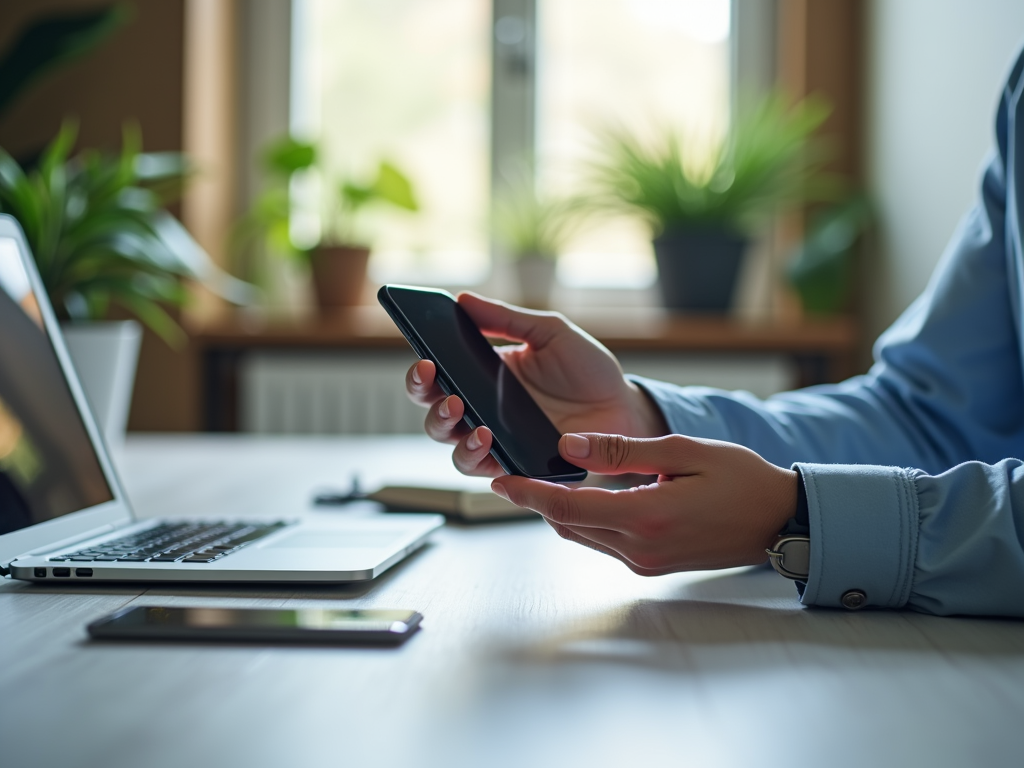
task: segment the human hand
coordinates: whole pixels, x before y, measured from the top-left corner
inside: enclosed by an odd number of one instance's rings
[[[572,488],[519,476],[506,476],[492,481],[492,489],[519,506],[539,511],[560,536],[619,559],[634,572],[648,577],[679,571],[713,569],[761,563],[779,531],[796,512],[798,473],[772,465],[744,446],[718,441],[693,439],[676,435],[653,439],[636,439],[604,434],[563,434],[558,446],[562,457],[589,471],[608,474],[632,472],[658,475],[657,483],[616,491],[587,487]]]
[[[667,429],[660,411],[640,388],[625,379],[618,361],[604,346],[557,313],[521,309],[464,292],[457,300],[485,335],[522,343],[495,348],[505,363],[561,432],[593,431],[645,437],[664,434]],[[434,440],[455,445],[452,461],[463,474],[497,477],[505,473],[489,453],[493,436],[485,426],[471,431],[461,420],[466,409],[458,396],[446,397],[435,381],[436,368],[430,360],[420,360],[409,369],[406,379],[407,393],[413,401],[429,408],[425,421],[425,431]]]

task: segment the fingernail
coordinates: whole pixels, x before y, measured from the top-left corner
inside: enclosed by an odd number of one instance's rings
[[[510,501],[508,494],[506,490],[503,485],[496,481],[492,481],[491,488],[493,492],[508,501]]]
[[[413,367],[411,375],[412,379],[415,384],[422,384],[422,379],[418,371],[418,365]]]
[[[565,435],[565,449],[568,456],[581,459],[588,458],[591,452],[591,448],[589,440],[585,436],[569,433]]]
[[[478,430],[474,430],[467,438],[467,448],[472,451],[474,451],[482,447],[482,442],[478,434]]]
[[[438,413],[442,419],[446,419],[450,418],[450,410],[449,405],[448,398],[444,399],[438,409]]]

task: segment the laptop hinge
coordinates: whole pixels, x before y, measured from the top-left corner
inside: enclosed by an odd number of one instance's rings
[[[121,525],[117,526],[110,524],[106,524],[90,529],[89,531],[80,533],[74,535],[45,545],[20,554],[15,560],[21,557],[36,556],[44,554],[69,547],[79,542],[105,535],[113,532],[125,526]],[[131,524],[138,521],[133,521]]]

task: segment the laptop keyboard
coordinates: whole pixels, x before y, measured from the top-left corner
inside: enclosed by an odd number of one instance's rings
[[[178,523],[166,523],[83,550],[50,557],[50,561],[96,562],[162,562],[211,563],[235,552],[257,540],[273,533],[289,524],[283,520],[267,524],[246,522]]]

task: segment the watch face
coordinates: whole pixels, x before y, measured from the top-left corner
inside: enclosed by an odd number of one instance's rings
[[[806,580],[809,574],[810,548],[810,539],[806,536],[781,536],[775,543],[774,547],[766,551],[775,570],[785,577],[796,580]]]

